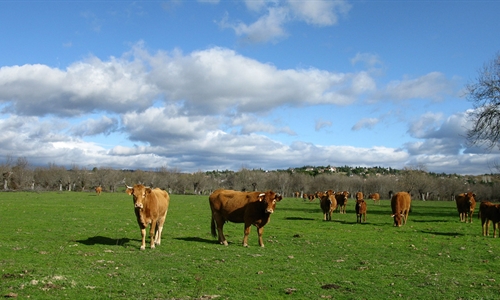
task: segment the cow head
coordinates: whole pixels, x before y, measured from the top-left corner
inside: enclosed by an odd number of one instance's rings
[[[475,196],[477,196],[472,192],[464,192],[463,195],[467,204],[468,205],[471,212],[473,212],[475,208],[476,204]]]
[[[269,214],[273,213],[277,202],[281,201],[282,197],[281,195],[277,194],[270,190],[263,193],[259,194],[258,199],[258,201],[263,203],[266,205],[265,212],[265,213]]]
[[[132,187],[127,186],[126,191],[126,193],[133,196],[134,207],[137,209],[142,209],[147,196],[147,195],[151,193],[151,188],[145,186],[141,184],[137,184]]]
[[[404,215],[400,213],[398,214],[393,214],[390,216],[394,218],[394,226],[400,227],[402,224],[402,219],[404,216]]]
[[[361,192],[357,192],[356,195],[356,200],[362,200],[363,198],[363,193]]]

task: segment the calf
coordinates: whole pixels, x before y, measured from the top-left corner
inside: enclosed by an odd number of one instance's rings
[[[145,238],[147,225],[150,225],[150,246],[152,249],[161,244],[161,237],[164,224],[168,210],[170,198],[167,192],[158,188],[152,189],[141,184],[137,184],[132,187],[127,186],[126,193],[133,196],[135,214],[141,231],[142,240],[140,249],[145,250]]]
[[[390,216],[394,218],[394,225],[399,227],[404,224],[406,224],[411,205],[411,195],[406,192],[398,192],[392,197],[391,201],[392,215]]]
[[[243,246],[248,247],[248,239],[251,225],[255,225],[257,229],[260,247],[264,247],[263,238],[263,228],[270,220],[270,215],[275,211],[276,202],[280,201],[282,197],[272,191],[262,192],[243,192],[220,189],[213,192],[209,197],[209,201],[212,213],[211,224],[211,232],[214,237],[217,236],[216,229],[218,234],[218,240],[221,244],[228,245],[227,241],[223,233],[223,227],[226,221],[237,223],[244,223],[244,231]]]
[[[362,199],[358,200],[356,200],[355,210],[356,210],[357,219],[357,223],[362,223],[362,216],[363,218],[363,222],[366,222],[366,217],[367,207],[366,202]]]
[[[99,186],[95,188],[95,191],[98,196],[100,196],[100,195],[102,191],[102,188],[103,187]]]
[[[333,190],[328,190],[320,199],[320,206],[322,210],[323,214],[323,220],[326,221],[330,221],[333,212],[337,207],[337,202],[335,196],[335,194]]]
[[[376,204],[378,204],[376,203],[380,204],[380,197],[379,193],[372,193],[374,194],[369,194],[368,198],[373,200],[375,205]]]
[[[488,202],[482,201],[479,208],[478,218],[481,218],[482,226],[482,236],[489,236],[489,227],[490,221],[493,222],[493,230],[494,228],[493,236],[495,239],[496,235],[496,231],[499,226],[500,218],[500,205],[491,203],[492,202]],[[499,235],[500,237],[500,232]]]
[[[344,214],[346,213],[346,208],[349,192],[345,191],[343,192],[337,192],[335,195],[336,201],[337,199],[337,204],[339,208],[339,213]]]

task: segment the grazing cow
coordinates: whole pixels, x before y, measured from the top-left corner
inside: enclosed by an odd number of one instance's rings
[[[357,223],[362,223],[362,216],[363,218],[363,222],[366,222],[366,218],[367,208],[366,202],[362,198],[356,200],[355,209],[357,217]]]
[[[328,190],[320,199],[320,206],[322,210],[323,214],[323,220],[326,221],[330,221],[333,212],[337,207],[337,203],[334,191],[332,190]]]
[[[489,236],[489,227],[490,221],[492,221],[494,230],[493,235],[494,239],[496,236],[496,231],[499,226],[500,218],[500,204],[495,204],[488,202],[482,201],[479,208],[478,218],[481,218],[482,226],[482,236]],[[499,234],[500,237],[500,231]]]
[[[142,241],[140,249],[144,250],[146,245],[145,242],[146,229],[149,224],[150,226],[150,246],[152,249],[161,244],[161,236],[165,220],[168,210],[170,198],[167,192],[158,188],[152,189],[141,184],[137,184],[132,187],[127,186],[126,193],[133,196],[134,206],[136,217],[141,231]]]
[[[476,204],[475,196],[477,196],[475,194],[471,192],[466,192],[468,193],[463,193],[455,196],[456,203],[458,212],[459,212],[460,221],[462,222],[466,222],[467,224],[467,219],[468,217],[470,223],[472,223],[472,216],[474,212]]]
[[[380,204],[380,197],[379,193],[372,193],[371,195],[370,193],[368,198],[373,200],[375,204],[376,203]]]
[[[399,192],[392,196],[391,203],[392,215],[390,216],[394,218],[394,225],[399,227],[407,222],[408,216],[411,206],[411,197],[409,193],[405,192]],[[401,218],[403,218],[403,223],[401,219]]]
[[[335,195],[336,201],[337,199],[337,204],[339,208],[339,213],[344,214],[346,213],[346,208],[349,192],[345,191],[343,192],[337,192]]]
[[[101,186],[97,186],[95,189],[96,194],[97,194],[99,197],[102,191],[102,187]]]
[[[283,198],[272,191],[262,192],[241,192],[230,190],[218,189],[209,196],[209,200],[212,213],[211,226],[211,232],[214,237],[217,236],[216,231],[216,227],[218,234],[218,240],[221,244],[228,245],[227,241],[223,233],[223,227],[226,221],[237,223],[244,223],[244,233],[243,246],[248,247],[248,236],[250,232],[250,228],[252,224],[257,227],[259,246],[264,247],[262,236],[263,234],[263,228],[270,220],[270,215],[275,211],[276,202]]]

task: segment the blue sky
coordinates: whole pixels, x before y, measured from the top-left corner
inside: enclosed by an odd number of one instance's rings
[[[473,107],[464,97],[464,86],[475,79],[480,68],[500,51],[499,1],[280,1],[0,1],[0,156],[4,158],[26,157],[31,164],[45,166],[51,163],[67,166],[148,169],[165,167],[187,172],[248,168],[279,169],[309,165],[408,167],[424,166],[428,171],[465,174],[481,174],[496,171],[493,166],[500,158],[498,148],[491,151],[466,147],[464,136],[468,127],[467,114]]]

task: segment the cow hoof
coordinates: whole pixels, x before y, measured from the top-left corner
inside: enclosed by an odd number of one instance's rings
[[[141,246],[140,249],[141,250],[145,250],[145,246]]]
[[[228,242],[226,241],[224,241],[220,243],[223,244],[221,245],[228,246]]]
[[[243,247],[249,247],[249,245],[247,244],[243,244]]]

